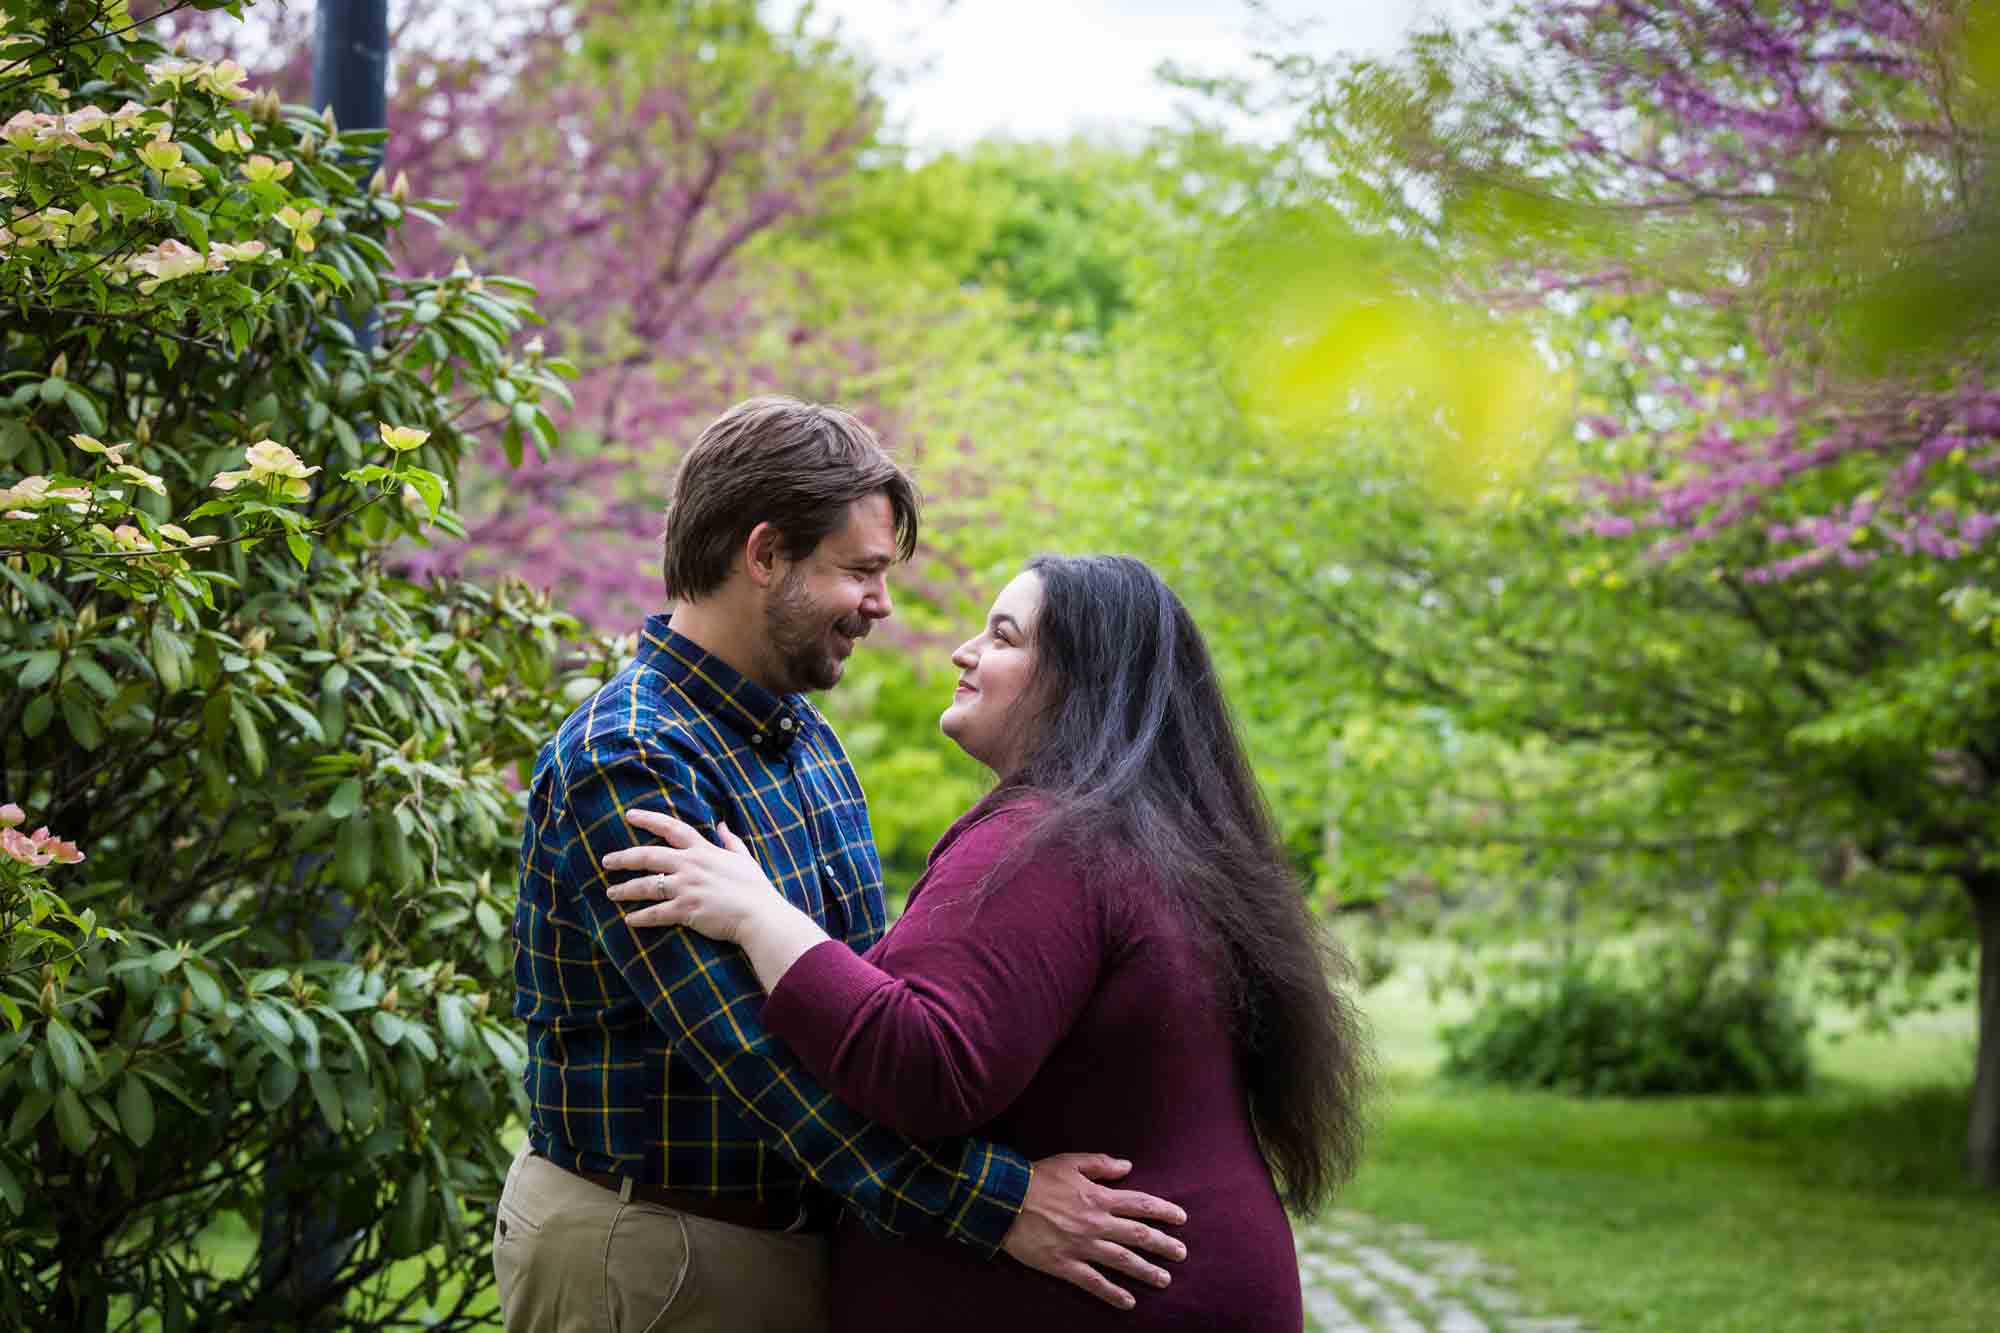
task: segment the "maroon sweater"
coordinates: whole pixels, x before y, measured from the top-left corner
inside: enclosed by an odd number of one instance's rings
[[[1028,816],[1017,806],[967,815],[941,839],[899,922],[864,958],[832,940],[799,958],[765,1003],[764,1021],[833,1094],[880,1123],[920,1138],[977,1133],[1035,1158],[1063,1152],[1099,1152],[1130,1159],[1135,1169],[1120,1185],[1168,1198],[1185,1208],[1186,1261],[1161,1263],[1174,1277],[1164,1292],[1112,1274],[1138,1298],[1135,1311],[1119,1311],[1065,1283],[938,1236],[888,1242],[845,1217],[836,1235],[832,1281],[834,1333],[951,1329],[955,1333],[1079,1330],[1239,1330],[1243,1333],[1298,1333],[1304,1322],[1292,1233],[1252,1131],[1215,982],[1178,919],[1143,882],[1083,884],[1058,853],[1037,860],[978,895],[981,878],[1018,838]]]

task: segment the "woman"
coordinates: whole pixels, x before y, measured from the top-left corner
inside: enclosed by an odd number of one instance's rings
[[[863,958],[832,941],[774,890],[733,834],[717,847],[670,817],[632,812],[630,821],[675,843],[619,853],[623,867],[661,871],[611,889],[612,898],[665,900],[630,914],[633,925],[682,924],[742,947],[769,994],[763,1018],[831,1092],[879,1122],[920,1138],[979,1132],[1035,1156],[1081,1142],[1113,1144],[1136,1165],[1126,1184],[1183,1205],[1187,1255],[1164,1290],[1143,1291],[1130,1315],[1017,1265],[993,1264],[946,1240],[885,1241],[845,1219],[834,1242],[835,1330],[933,1329],[948,1311],[956,1328],[1297,1331],[1302,1325],[1298,1271],[1284,1204],[1304,1213],[1322,1203],[1355,1162],[1360,1053],[1354,1019],[1327,977],[1340,960],[1323,949],[1259,795],[1195,624],[1164,582],[1137,559],[1039,557],[1000,594],[982,631],[951,656],[962,674],[940,727],[1001,782],[943,836],[896,927]]]

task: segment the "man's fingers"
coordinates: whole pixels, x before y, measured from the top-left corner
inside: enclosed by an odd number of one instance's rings
[[[1117,1180],[1130,1172],[1132,1165],[1129,1160],[1119,1159],[1100,1154],[1073,1154],[1071,1164],[1079,1173],[1092,1180]]]
[[[1098,1203],[1104,1210],[1117,1216],[1173,1225],[1183,1225],[1187,1219],[1184,1210],[1167,1200],[1138,1191],[1104,1190],[1098,1195]]]
[[[1135,1298],[1088,1264],[1071,1261],[1050,1270],[1053,1275],[1078,1287],[1108,1304],[1120,1309],[1130,1310],[1135,1305]]]
[[[1095,1265],[1108,1268],[1156,1288],[1164,1288],[1172,1280],[1167,1272],[1121,1245],[1108,1241],[1099,1241],[1093,1245],[1090,1259]]]
[[[1185,1244],[1173,1237],[1141,1223],[1114,1219],[1111,1225],[1106,1228],[1105,1237],[1110,1241],[1135,1250],[1144,1250],[1175,1261],[1185,1260],[1187,1252]]]

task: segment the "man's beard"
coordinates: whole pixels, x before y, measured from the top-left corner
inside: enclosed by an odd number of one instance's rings
[[[781,693],[834,688],[844,671],[844,661],[834,652],[827,635],[835,630],[855,641],[867,635],[872,623],[860,614],[832,617],[809,596],[801,572],[795,569],[784,575],[765,610],[765,628],[776,662]]]

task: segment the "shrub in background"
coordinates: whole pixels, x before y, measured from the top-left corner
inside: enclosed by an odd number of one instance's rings
[[[1675,1094],[1766,1093],[1802,1090],[1809,1077],[1808,1020],[1800,1015],[1772,976],[1725,965],[1688,964],[1670,959],[1624,973],[1603,964],[1564,963],[1525,990],[1497,995],[1468,1021],[1445,1029],[1446,1074],[1518,1087],[1542,1088],[1583,1096],[1645,1096]]]
[[[241,68],[173,57],[116,3],[0,0],[0,579],[0,799],[61,839],[7,829],[0,1013],[0,1325],[91,1331],[133,1319],[164,1328],[471,1326],[488,1281],[481,1216],[506,1168],[497,1134],[516,1106],[523,1053],[501,997],[521,766],[560,717],[557,647],[575,626],[518,584],[416,586],[384,572],[385,547],[463,531],[450,506],[458,464],[482,426],[563,396],[560,363],[506,350],[531,312],[525,285],[464,269],[421,280],[394,275],[387,246],[393,227],[434,210],[360,178],[351,164],[380,140],[244,88]],[[196,1238],[230,1212],[264,1229],[257,1259],[241,1272]],[[361,346],[341,316],[372,319],[380,345]]]

